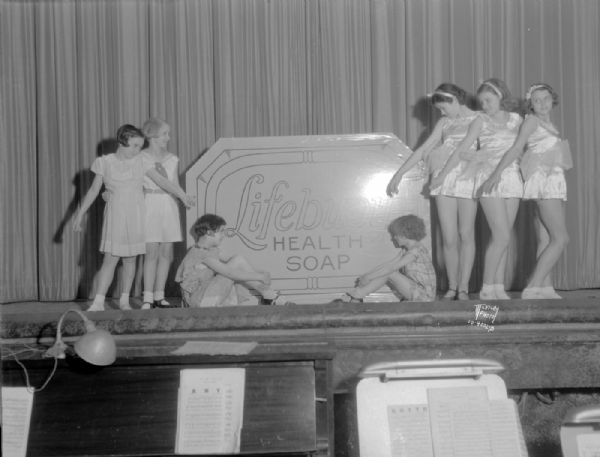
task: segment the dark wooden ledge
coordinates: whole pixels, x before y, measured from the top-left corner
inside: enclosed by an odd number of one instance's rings
[[[339,390],[348,389],[362,366],[381,361],[432,358],[461,358],[484,357],[498,360],[506,366],[505,379],[510,389],[546,388],[587,388],[600,386],[600,301],[596,299],[573,299],[569,300],[527,301],[516,300],[488,302],[499,309],[492,328],[474,325],[476,302],[384,303],[305,305],[274,307],[260,306],[211,309],[182,309],[122,311],[114,310],[86,314],[100,327],[109,330],[117,340],[119,357],[177,357],[170,353],[188,341],[197,340],[224,341],[253,341],[259,344],[257,351],[302,350],[303,345],[321,343],[334,348],[334,381]],[[39,312],[32,314],[3,312],[1,334],[5,348],[15,349],[25,344],[49,345],[53,339],[60,312]],[[62,332],[68,342],[83,333],[83,324],[79,317],[73,314],[65,319]]]

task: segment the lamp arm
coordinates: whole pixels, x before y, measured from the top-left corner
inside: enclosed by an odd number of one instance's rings
[[[71,308],[64,312],[59,321],[59,323],[57,327],[57,334],[60,329],[62,327],[60,327],[65,316],[70,312],[74,312],[79,315],[82,319],[84,323],[87,332],[94,331],[96,330],[96,327],[94,323],[82,312],[78,309],[74,308]]]
[[[45,357],[51,357],[63,359],[66,357],[65,352],[68,347],[64,342],[62,338],[61,330],[63,321],[66,315],[70,312],[75,312],[82,318],[87,332],[96,330],[95,324],[88,318],[79,310],[74,308],[70,308],[62,314],[58,322],[57,326],[55,342],[44,354]]]

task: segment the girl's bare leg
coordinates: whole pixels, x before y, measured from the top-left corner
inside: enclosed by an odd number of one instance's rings
[[[477,201],[470,199],[458,199],[458,219],[460,243],[459,254],[458,291],[469,292],[469,282],[474,263],[476,247],[475,246],[475,221],[477,210]]]
[[[495,279],[494,284],[500,284],[504,285],[505,276],[508,253],[508,247],[510,243],[510,238],[519,207],[519,200],[515,198],[508,199],[502,199],[502,203],[504,204],[504,214],[506,214],[506,220],[508,231],[508,240],[506,244],[506,247],[500,259],[497,270],[495,274]]]
[[[396,291],[402,295],[405,298],[410,300],[411,299],[413,283],[405,276],[399,272],[390,273],[389,280]]]
[[[398,271],[394,271],[388,275],[376,278],[371,281],[365,286],[357,287],[348,292],[351,297],[358,298],[363,298],[373,292],[377,291],[387,283],[389,282],[396,292],[397,292],[404,298],[410,299],[412,291],[412,282]]]
[[[149,308],[154,299],[153,293],[156,275],[159,251],[159,242],[153,242],[151,243],[146,243],[146,252],[144,260],[143,286],[143,308]]]
[[[351,297],[358,298],[363,298],[373,292],[377,291],[387,283],[389,279],[389,276],[383,276],[374,279],[364,286],[352,288],[348,293]]]
[[[483,282],[479,296],[481,300],[502,298],[496,295],[495,288],[498,280],[503,285],[504,277],[504,268],[506,260],[505,254],[509,244],[512,226],[509,222],[510,219],[504,199],[484,197],[480,199],[481,205],[491,231],[491,240],[487,248],[484,261],[484,267]],[[502,271],[501,280],[498,276],[498,271]]]
[[[549,242],[545,247],[539,256],[536,266],[529,282],[528,287],[539,287],[544,285],[545,278],[551,273],[552,269],[560,257],[569,240],[565,219],[564,202],[557,199],[537,200],[540,217],[549,235]]]
[[[121,258],[106,252],[103,257],[103,261],[101,267],[96,276],[97,286],[95,298],[91,306],[87,311],[99,311],[104,310],[104,299],[112,281],[115,269],[120,259]]]
[[[538,242],[536,252],[536,264],[542,253],[550,243],[550,237],[548,232],[541,220],[540,212],[538,207],[536,205],[536,214],[534,219]],[[551,272],[542,280],[542,287],[553,287]]]
[[[458,225],[458,218],[459,210],[458,199],[452,197],[442,196],[435,196],[437,207],[438,216],[442,233],[443,251],[444,262],[448,281],[448,289],[451,291],[456,291],[458,286],[459,270]]]
[[[495,198],[481,198],[481,204],[483,209],[491,231],[491,240],[486,251],[484,263],[484,271],[483,280],[484,284],[494,284],[499,266],[502,260],[502,257],[509,244],[511,227],[508,221],[509,217],[504,204],[503,199]]]
[[[122,257],[123,264],[122,275],[122,284],[121,295],[119,303],[120,308],[124,310],[131,309],[129,303],[129,298],[132,285],[135,277],[136,265],[136,259],[135,255],[130,257]]]
[[[273,299],[277,296],[277,292],[274,291],[270,286],[263,283],[259,281],[244,281],[244,285],[245,284],[259,292],[264,298],[269,299]],[[236,255],[227,261],[227,264],[235,268],[245,271],[254,272],[259,271],[253,267],[244,257],[240,255]]]
[[[144,254],[137,256],[136,263],[136,273],[134,278],[134,282],[132,288],[132,296],[141,296],[143,288],[142,282],[143,280],[143,267],[145,258]]]
[[[163,243],[159,243],[158,252],[158,257],[156,267],[153,292],[154,292],[154,300],[164,302],[164,291],[169,271],[173,258],[173,243],[167,242]],[[162,305],[168,305],[168,301]]]

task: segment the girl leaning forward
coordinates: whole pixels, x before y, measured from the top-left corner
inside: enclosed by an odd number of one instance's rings
[[[516,139],[522,119],[517,113],[509,112],[512,102],[510,93],[504,82],[495,77],[482,82],[477,91],[477,97],[484,111],[471,124],[465,138],[457,148],[436,180],[432,181],[432,186],[436,185],[438,180],[443,180],[462,157],[470,162],[457,179],[470,181],[474,179],[475,192],[473,197],[478,197],[491,231],[491,240],[485,253],[483,282],[479,297],[484,300],[497,299],[510,299],[504,289],[504,281],[509,241],[523,191],[523,184],[517,164],[513,159],[501,173],[497,187],[491,192],[482,191],[482,185],[489,177]],[[477,140],[480,150],[474,152],[470,149]]]
[[[430,195],[435,199],[442,235],[444,263],[448,280],[448,290],[442,298],[449,300],[469,300],[468,287],[475,254],[474,226],[477,204],[473,197],[474,189],[474,180],[456,181],[464,164],[460,162],[455,169],[431,189]],[[431,96],[431,102],[443,114],[428,139],[408,158],[391,179],[387,191],[389,195],[396,194],[403,175],[421,160],[425,160],[433,180],[437,177],[454,150],[466,135],[469,126],[477,114],[466,106],[467,93],[453,83],[443,83],[437,87]]]

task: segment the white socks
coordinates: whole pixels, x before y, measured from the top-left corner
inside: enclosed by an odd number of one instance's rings
[[[557,294],[553,286],[545,286],[540,288],[540,291],[543,297],[549,299],[562,299],[562,295],[561,297],[558,293]]]
[[[522,291],[521,298],[524,299],[542,299],[544,298],[541,292],[541,288],[536,286],[532,286],[534,287],[527,287]]]
[[[92,304],[87,310],[88,311],[93,311],[91,312],[98,311],[104,311],[104,306],[105,296],[100,294],[97,294],[94,299],[93,303]]]
[[[122,293],[119,300],[119,308],[122,310],[131,310],[131,308],[129,302],[129,293]]]
[[[559,294],[558,295],[552,286],[544,286],[542,287],[534,286],[523,289],[521,297],[523,299],[563,299]]]
[[[503,284],[487,284],[483,283],[479,296],[480,299],[485,300],[494,300],[498,299],[503,300],[509,300],[510,298],[505,291]]]
[[[507,300],[511,299],[510,298],[505,291],[504,286],[503,284],[494,284],[493,286],[494,292],[496,296],[497,299]]]
[[[496,297],[495,288],[493,284],[487,284],[483,283],[479,294],[479,298],[482,300],[494,300],[498,297]]]
[[[150,309],[154,302],[158,306],[165,307],[169,307],[170,303],[165,300],[164,295],[164,290],[158,290],[153,292],[149,291],[143,291],[143,303],[141,309]]]
[[[145,303],[152,304],[154,297],[153,292],[149,291],[143,291],[143,303]]]

